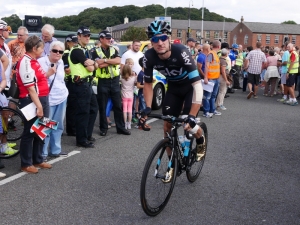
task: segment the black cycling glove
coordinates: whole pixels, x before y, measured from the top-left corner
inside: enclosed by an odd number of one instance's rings
[[[185,118],[185,123],[188,123],[191,128],[193,129],[197,124],[195,117],[196,116],[191,115],[187,115],[189,116]]]
[[[151,108],[149,107],[147,107],[141,111],[141,116],[144,117],[150,114],[151,112]]]

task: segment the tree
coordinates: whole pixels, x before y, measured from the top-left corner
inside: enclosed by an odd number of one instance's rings
[[[17,32],[18,27],[22,26],[22,20],[15,14],[13,14],[9,17],[3,17],[2,20],[3,20],[11,27],[13,32]]]
[[[125,34],[121,37],[121,41],[132,41],[136,39],[141,41],[145,41],[149,39],[148,38],[147,36],[144,28],[136,27],[131,27],[133,26],[129,27]]]
[[[285,21],[280,24],[298,24],[294,21],[290,20],[286,21]]]

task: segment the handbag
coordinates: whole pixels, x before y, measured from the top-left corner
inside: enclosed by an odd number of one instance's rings
[[[12,80],[11,78],[11,83],[10,87],[8,91],[8,95],[13,98],[18,99],[19,97],[20,92],[18,87],[16,77],[16,73],[13,73]]]

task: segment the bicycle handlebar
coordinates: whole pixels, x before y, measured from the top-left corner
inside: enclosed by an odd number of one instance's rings
[[[186,119],[179,118],[172,116],[168,115],[154,114],[149,114],[148,117],[160,119],[171,122],[184,122],[185,120]]]

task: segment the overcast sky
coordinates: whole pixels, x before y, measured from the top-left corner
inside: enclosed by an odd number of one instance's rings
[[[0,17],[5,17],[16,13],[20,18],[24,18],[24,15],[38,15],[52,17],[61,17],[67,15],[76,15],[85,9],[91,7],[105,8],[106,7],[130,5],[143,6],[153,4],[161,4],[164,8],[167,4],[168,7],[187,7],[202,8],[203,0],[141,0],[115,0],[111,1],[105,0],[91,0],[87,1],[69,0],[53,0],[49,1],[37,0],[1,0]],[[271,1],[263,0],[228,0],[224,1],[216,0],[204,0],[204,7],[208,8],[210,12],[214,12],[227,17],[233,18],[239,22],[242,15],[245,21],[250,22],[280,23],[287,20],[292,20],[299,24],[300,24],[300,1],[298,0],[291,1],[290,5],[287,5],[288,1],[276,0]]]

